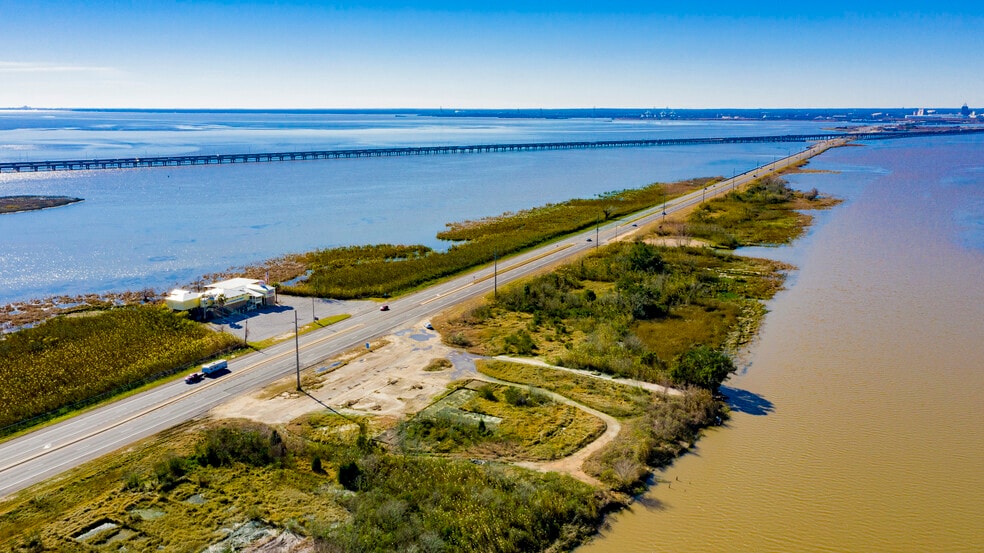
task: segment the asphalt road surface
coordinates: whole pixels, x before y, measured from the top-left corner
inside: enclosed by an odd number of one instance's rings
[[[565,259],[582,254],[634,229],[656,221],[665,213],[670,214],[741,186],[760,176],[777,171],[822,152],[829,144],[818,144],[808,149],[647,210],[603,225],[483,268],[389,302],[390,311],[383,312],[369,305],[346,320],[300,337],[297,351],[294,339],[230,361],[228,373],[189,386],[181,379],[161,385],[143,393],[120,400],[0,444],[0,499],[93,459],[201,415],[232,397],[252,391],[296,371],[298,358],[302,369],[369,341],[417,323],[463,301],[492,292],[494,286],[533,274]]]

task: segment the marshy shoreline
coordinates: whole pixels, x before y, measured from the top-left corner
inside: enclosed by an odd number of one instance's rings
[[[10,196],[0,196],[0,214],[7,214],[27,212],[60,207],[84,201],[83,198],[64,196],[17,195]]]

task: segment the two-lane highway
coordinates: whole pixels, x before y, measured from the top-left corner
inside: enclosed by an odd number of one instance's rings
[[[187,385],[180,379],[84,413],[0,444],[0,498],[95,458],[199,416],[232,397],[251,391],[294,372],[296,368],[294,340],[288,340],[264,350],[230,361],[228,374],[193,385]],[[494,276],[492,267],[485,267],[390,302],[390,312],[368,308],[339,323],[299,337],[299,351],[301,367],[308,367],[363,343],[416,323],[460,302],[492,292],[495,283],[501,284],[530,275],[568,258],[586,253],[599,244],[626,236],[638,227],[657,221],[665,213],[670,214],[741,186],[769,172],[777,172],[845,141],[839,140],[815,145],[811,148],[666,203],[499,262]]]

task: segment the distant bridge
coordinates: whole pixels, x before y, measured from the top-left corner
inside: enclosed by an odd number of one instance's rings
[[[0,172],[31,172],[193,166],[351,158],[531,151],[633,147],[643,147],[788,142],[811,142],[842,138],[858,140],[871,140],[984,132],[984,124],[976,128],[967,127],[910,131],[842,133],[704,138],[647,139],[469,145],[457,146],[433,146],[351,149],[264,153],[198,155],[40,161],[0,162]]]

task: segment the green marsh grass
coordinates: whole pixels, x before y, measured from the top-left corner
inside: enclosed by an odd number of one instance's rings
[[[351,298],[388,297],[492,261],[580,230],[639,211],[705,185],[709,179],[696,179],[670,185],[654,184],[647,187],[604,194],[592,199],[578,199],[484,219],[448,224],[448,229],[438,234],[439,239],[451,241],[453,245],[445,252],[439,253],[419,245],[404,246],[387,244],[368,246],[355,246],[316,251],[306,255],[304,261],[313,272],[301,283],[283,288],[286,293],[345,299]]]
[[[5,426],[110,392],[140,385],[145,379],[174,373],[214,354],[237,347],[241,343],[230,334],[216,333],[165,308],[153,306],[130,306],[80,317],[64,316],[49,320],[35,327],[10,334],[0,341],[0,378],[5,383],[0,389],[0,426]]]

